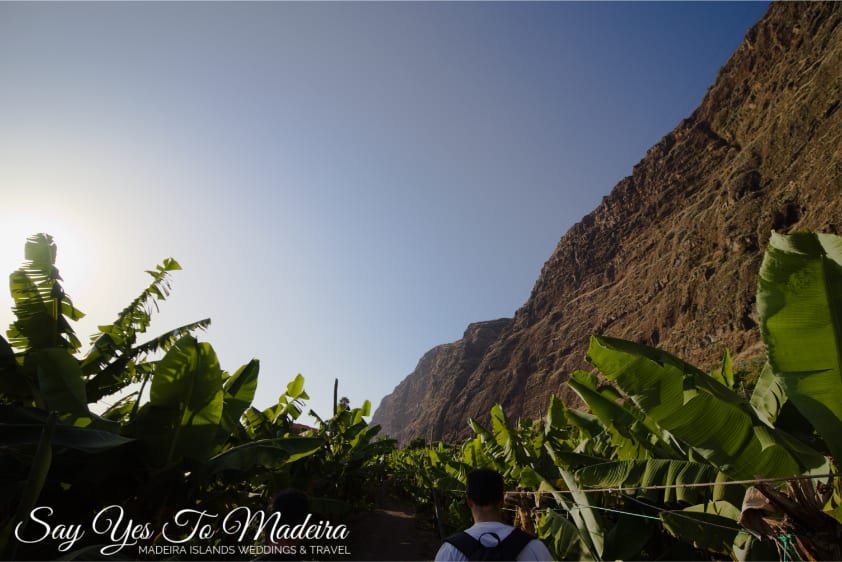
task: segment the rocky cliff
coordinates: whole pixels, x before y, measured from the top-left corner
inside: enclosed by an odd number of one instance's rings
[[[771,231],[788,232],[807,229],[838,233],[842,220],[842,3],[774,3],[721,70],[698,108],[653,148],[593,211],[564,235],[542,271],[527,302],[510,321],[498,321],[480,338],[483,324],[471,325],[462,341],[436,348],[423,357],[415,372],[384,399],[372,418],[387,433],[404,441],[416,437],[451,440],[469,436],[468,416],[486,422],[491,405],[499,402],[510,416],[543,416],[551,394],[575,404],[576,398],[564,383],[572,369],[587,368],[584,359],[590,334],[603,334],[655,345],[705,368],[716,364],[728,347],[741,367],[762,355],[755,305],[756,275]]]
[[[451,417],[453,407],[447,398],[462,392],[470,376],[480,364],[490,345],[499,339],[502,333],[511,326],[512,320],[507,318],[493,321],[475,323],[468,326],[462,338],[455,342],[438,346],[427,352],[420,360],[414,372],[401,382],[393,393],[384,398],[373,417],[381,424],[388,435],[404,443],[416,437],[439,439],[439,435],[449,434],[450,430],[447,424]]]

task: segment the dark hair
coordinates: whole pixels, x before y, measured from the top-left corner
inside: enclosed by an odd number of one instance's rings
[[[280,512],[282,521],[287,524],[292,525],[304,522],[310,511],[308,498],[304,493],[298,490],[290,488],[277,493],[271,500],[270,507],[272,512]]]
[[[472,470],[467,476],[466,494],[477,506],[482,506],[495,505],[504,499],[504,486],[503,479],[500,473],[492,469],[486,468]]]

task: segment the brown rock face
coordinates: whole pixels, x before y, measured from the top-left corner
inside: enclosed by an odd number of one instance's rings
[[[542,416],[553,394],[574,405],[577,397],[564,384],[571,370],[587,367],[584,360],[590,334],[604,334],[654,345],[707,369],[719,361],[726,347],[736,356],[737,366],[763,354],[755,308],[756,276],[771,231],[787,232],[809,230],[839,233],[842,208],[842,3],[774,3],[727,62],[697,110],[652,148],[591,214],[569,229],[542,270],[529,299],[468,373],[449,366],[458,359],[446,356],[466,340],[431,350],[421,362],[436,360],[441,369],[426,377],[419,369],[382,401],[373,418],[390,435],[450,440],[468,437],[467,416],[486,422],[490,407],[499,402],[510,416]]]
[[[438,439],[438,435],[446,433],[451,429],[444,424],[453,417],[454,411],[464,407],[451,402],[450,398],[460,395],[465,387],[467,380],[477,367],[491,344],[498,340],[502,332],[511,325],[512,319],[505,318],[492,321],[476,323],[469,325],[462,338],[455,342],[438,346],[429,351],[422,357],[413,373],[401,382],[393,393],[384,398],[374,415],[372,421],[381,424],[387,434],[403,443],[417,437]],[[466,424],[467,417],[462,416],[462,422]]]

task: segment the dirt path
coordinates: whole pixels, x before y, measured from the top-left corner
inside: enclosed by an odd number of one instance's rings
[[[379,488],[375,496],[375,510],[359,514],[358,518],[349,524],[351,535],[350,559],[356,560],[383,561],[387,560],[400,561],[432,560],[440,544],[439,538],[433,522],[427,517],[417,515],[413,506],[408,500],[398,497],[388,482]]]

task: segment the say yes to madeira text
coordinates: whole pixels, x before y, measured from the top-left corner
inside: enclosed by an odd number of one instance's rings
[[[282,522],[282,512],[275,512],[268,515],[262,510],[252,511],[249,507],[241,506],[230,511],[223,516],[203,510],[183,509],[177,512],[171,521],[165,522],[160,532],[164,539],[173,544],[180,544],[195,540],[209,540],[215,537],[218,530],[229,536],[236,536],[238,541],[258,541],[264,534],[272,542],[283,540],[345,540],[350,532],[344,524],[334,525],[327,521],[311,522],[312,515],[308,514],[304,522],[293,526]],[[111,543],[102,547],[99,552],[104,555],[114,555],[124,548],[152,538],[155,533],[150,523],[137,523],[127,517],[123,508],[118,505],[110,505],[99,511],[91,520],[90,529],[95,535],[108,537]],[[18,523],[15,528],[15,536],[20,542],[30,544],[51,540],[59,540],[58,551],[68,552],[87,533],[82,524],[55,523],[49,520],[54,510],[48,506],[38,506],[30,512],[28,521]]]

